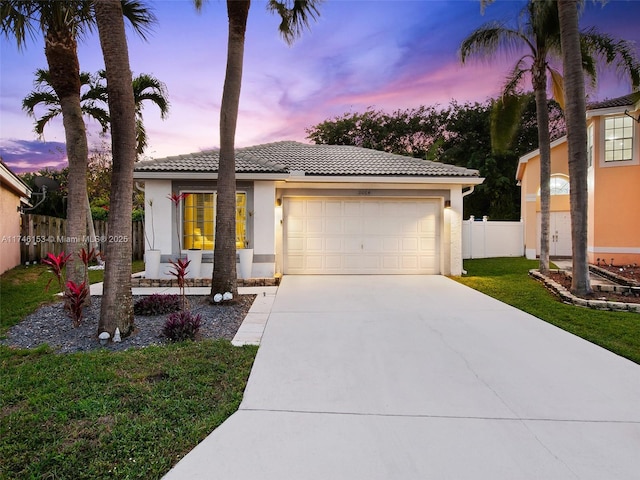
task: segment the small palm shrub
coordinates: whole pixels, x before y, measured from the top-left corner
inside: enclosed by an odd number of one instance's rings
[[[181,308],[181,301],[179,295],[167,294],[154,294],[150,296],[146,296],[138,300],[134,304],[134,315],[155,316],[179,311]]]
[[[201,317],[198,313],[194,316],[190,311],[181,311],[170,314],[163,328],[163,335],[167,337],[170,341],[175,342],[190,340],[195,340],[201,325]]]

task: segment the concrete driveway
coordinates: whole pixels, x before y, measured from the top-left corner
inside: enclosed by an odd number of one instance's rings
[[[442,276],[285,276],[277,293],[241,408],[167,474],[166,479],[336,480],[481,479],[499,480],[538,479],[640,479],[640,366]]]

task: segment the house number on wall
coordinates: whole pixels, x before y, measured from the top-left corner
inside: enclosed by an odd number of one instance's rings
[[[369,190],[359,190],[358,193],[359,196],[367,196],[371,195],[371,191]]]

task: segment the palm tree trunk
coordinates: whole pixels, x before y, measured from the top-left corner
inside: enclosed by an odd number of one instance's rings
[[[227,0],[227,9],[229,25],[227,65],[221,105],[220,122],[220,156],[217,189],[216,222],[214,260],[211,295],[228,291],[237,295],[236,251],[236,190],[235,167],[235,135],[237,123],[242,77],[245,35],[250,4],[250,0]]]
[[[108,221],[109,238],[106,247],[106,258],[104,286],[98,332],[108,331],[112,336],[117,327],[123,335],[128,335],[133,327],[133,306],[131,290],[132,226],[131,217],[133,189],[133,170],[136,157],[136,133],[135,110],[131,73],[121,4],[119,0],[97,0],[95,4],[96,17],[106,70],[108,99],[111,122],[113,164],[110,199],[110,213]]]
[[[566,105],[565,112],[568,144],[570,187],[570,203],[573,265],[571,290],[574,294],[583,295],[591,291],[589,276],[587,250],[587,215],[588,195],[587,178],[588,168],[586,147],[587,143],[586,104],[578,21],[578,2],[574,0],[563,0],[558,2],[561,37]]]
[[[88,279],[88,273],[78,254],[86,245],[87,223],[85,198],[87,187],[88,149],[85,125],[83,120],[80,99],[80,75],[76,40],[69,30],[56,30],[52,28],[45,34],[45,52],[50,73],[51,85],[58,96],[62,113],[69,167],[68,181],[66,247],[65,252],[71,254],[66,269],[66,280],[79,284]]]
[[[539,267],[540,271],[544,273],[549,270],[549,237],[550,215],[550,174],[551,164],[549,122],[549,116],[547,108],[546,75],[545,65],[539,65],[534,68],[534,83],[536,107],[536,112],[538,127],[538,140],[540,155],[540,198],[541,214],[540,247]]]

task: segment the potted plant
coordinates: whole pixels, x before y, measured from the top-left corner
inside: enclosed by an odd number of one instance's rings
[[[239,261],[239,274],[240,278],[245,279],[251,278],[252,271],[253,257],[254,252],[253,248],[249,248],[249,243],[246,239],[244,242],[244,248],[238,249]]]
[[[151,225],[151,241],[149,241],[146,228],[146,224],[143,225],[145,237],[147,244],[150,248],[145,251],[145,278],[149,278],[154,279],[159,278],[161,256],[161,252],[159,249],[155,249],[155,231],[153,221],[153,200],[149,198],[148,202],[149,209],[149,214]],[[146,216],[146,209],[145,211],[145,218]]]

